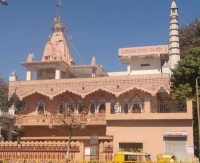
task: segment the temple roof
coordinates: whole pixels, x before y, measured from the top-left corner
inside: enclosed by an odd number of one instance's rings
[[[69,47],[65,34],[65,25],[63,25],[62,20],[59,18],[55,18],[51,30],[52,28],[53,33],[49,38],[49,39],[46,44],[44,51],[43,58],[42,56],[42,61],[64,61],[70,65],[73,65],[73,60],[71,56]]]

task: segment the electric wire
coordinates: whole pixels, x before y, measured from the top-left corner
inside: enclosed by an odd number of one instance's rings
[[[71,44],[73,48],[77,54],[79,58],[83,64],[84,66],[85,64],[85,63],[82,58],[80,54],[77,50],[76,48],[69,37],[67,36],[66,36],[69,41]]]

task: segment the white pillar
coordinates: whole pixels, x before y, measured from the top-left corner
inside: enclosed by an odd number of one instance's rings
[[[27,69],[26,76],[26,80],[30,81],[31,79],[32,81],[33,76],[33,72],[29,69]]]
[[[61,79],[61,71],[59,66],[56,67],[55,75],[55,79]]]

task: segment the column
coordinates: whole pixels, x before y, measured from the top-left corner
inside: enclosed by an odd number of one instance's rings
[[[57,66],[56,69],[55,75],[55,79],[61,79],[61,71],[59,66]]]
[[[11,124],[9,124],[8,133],[8,141],[12,141],[12,137],[13,125]]]
[[[93,68],[92,71],[92,77],[96,77],[96,68]]]
[[[30,81],[31,79],[32,81],[33,76],[33,72],[29,69],[27,69],[26,76],[26,80]]]

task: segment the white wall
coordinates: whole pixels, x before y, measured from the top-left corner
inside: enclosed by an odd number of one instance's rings
[[[161,63],[160,58],[146,58],[144,59],[135,59],[131,62],[130,67],[130,75],[134,75],[149,74],[160,74],[161,72]],[[146,66],[142,67],[141,64],[150,64],[150,66]]]
[[[123,71],[121,72],[108,72],[107,74],[110,76],[125,76],[129,75],[128,71]]]

